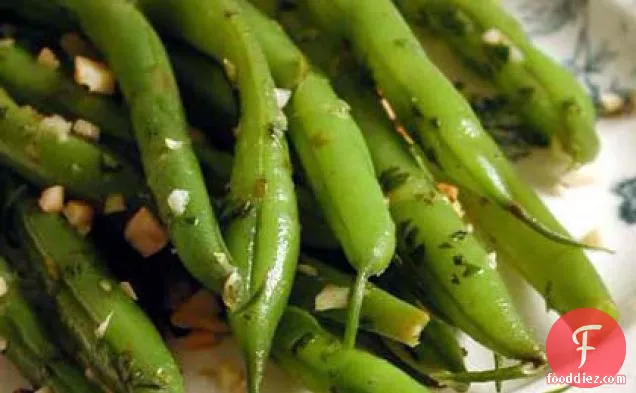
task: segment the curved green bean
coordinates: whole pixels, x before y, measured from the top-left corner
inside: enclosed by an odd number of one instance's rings
[[[289,307],[283,316],[280,326],[276,334],[273,352],[275,358],[284,370],[290,374],[298,377],[315,392],[326,393],[337,391],[343,393],[384,393],[389,392],[412,393],[425,393],[429,391],[395,366],[362,350],[346,348],[338,339],[322,329],[316,320],[307,313],[294,307]]]
[[[493,84],[521,114],[532,131],[557,139],[566,153],[570,155],[575,164],[582,164],[592,161],[598,154],[600,142],[595,130],[595,111],[592,101],[581,84],[566,70],[535,47],[518,22],[496,1],[490,0],[478,2],[467,0],[399,0],[395,2],[409,20],[443,39],[465,63],[480,76]]]
[[[291,164],[286,141],[287,120],[277,102],[275,87],[266,59],[239,7],[233,0],[174,0],[160,1],[140,1],[140,6],[153,22],[171,34],[185,40],[198,49],[224,63],[229,79],[237,85],[240,97],[241,113],[228,199],[223,218],[228,224],[224,234],[238,270],[237,298],[228,303],[230,323],[246,357],[249,392],[258,392],[277,325],[287,303],[292,284],[299,251],[300,231],[294,187],[291,176]]]
[[[290,137],[301,162],[304,171],[329,224],[344,250],[348,260],[359,272],[350,295],[349,316],[345,336],[345,346],[353,346],[362,303],[364,287],[368,277],[381,274],[389,264],[395,250],[395,227],[391,219],[380,188],[375,178],[373,166],[359,129],[349,113],[349,106],[337,96],[326,78],[318,72],[299,65],[308,64],[302,53],[284,33],[278,24],[266,17],[245,1],[240,0],[242,7],[263,48],[276,80],[280,85],[287,86],[295,82],[292,98],[286,109],[290,123]],[[296,70],[296,74],[289,74],[290,70]]]
[[[100,379],[118,393],[185,392],[179,368],[157,331],[142,311],[105,270],[105,264],[92,245],[67,224],[61,215],[43,213],[32,199],[24,198],[10,207],[9,218],[12,238],[20,252],[27,257],[19,262],[27,265],[22,269],[36,279],[42,289],[49,297],[56,308],[49,317],[58,319],[77,349],[78,360],[84,367],[92,369]]]
[[[497,253],[498,258],[504,263],[508,263],[521,273],[526,280],[545,298],[547,307],[563,314],[578,308],[597,308],[618,319],[619,311],[603,281],[587,256],[582,250],[554,243],[538,235],[509,216],[500,208],[467,191],[460,191],[460,199],[468,215],[485,235]],[[524,196],[523,203],[534,204],[537,209],[543,209],[546,218],[550,218],[549,211],[543,205],[535,193],[528,190],[518,189],[515,194]],[[554,226],[559,224],[553,218]]]
[[[48,387],[55,393],[98,393],[102,391],[99,387],[87,380],[84,374],[74,362],[68,358],[54,345],[47,328],[22,294],[19,285],[18,279],[3,257],[0,257],[0,279],[6,292],[0,295],[0,339],[7,348],[2,350],[6,356],[20,371],[36,389]]]
[[[180,258],[191,274],[208,288],[218,292],[222,291],[228,279],[235,271],[215,217],[198,163],[191,147],[179,94],[166,53],[159,38],[150,25],[132,3],[121,0],[99,0],[87,2],[78,0],[58,0],[60,4],[70,8],[83,30],[105,57],[117,78],[128,107],[148,184],[170,236]]]

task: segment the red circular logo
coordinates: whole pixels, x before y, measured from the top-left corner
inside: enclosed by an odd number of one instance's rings
[[[624,333],[615,319],[600,310],[589,308],[582,308],[568,312],[558,319],[549,332],[546,345],[547,358],[553,372],[548,377],[553,376],[555,381],[562,382],[580,388],[592,388],[611,382],[622,366],[626,355],[626,342]]]

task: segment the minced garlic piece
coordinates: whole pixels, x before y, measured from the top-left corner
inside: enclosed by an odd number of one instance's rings
[[[341,287],[329,284],[328,283],[323,289],[315,298],[315,311],[324,311],[336,309],[346,309],[348,305],[349,293],[349,287]]]
[[[174,189],[170,194],[167,199],[167,203],[170,209],[176,216],[180,216],[184,214],[187,208],[190,198],[188,190],[178,189]]]
[[[292,91],[288,89],[275,88],[274,91],[275,96],[277,103],[277,105],[279,109],[283,109],[288,103],[291,97],[292,93]]]
[[[90,92],[101,94],[110,95],[114,94],[115,90],[116,82],[114,75],[106,64],[81,56],[75,56],[75,65],[74,80],[80,85],[86,86]]]
[[[184,142],[177,140],[169,138],[166,138],[165,141],[166,146],[171,150],[177,150],[184,146]]]

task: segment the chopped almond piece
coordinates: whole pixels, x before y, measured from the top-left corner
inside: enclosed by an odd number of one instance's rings
[[[56,185],[43,190],[38,201],[39,206],[42,211],[48,213],[58,213],[63,211],[64,205],[64,189],[62,186]]]
[[[124,231],[124,235],[127,241],[143,256],[147,258],[157,253],[167,245],[168,241],[168,236],[165,229],[148,208],[142,207],[127,223]]]
[[[44,47],[39,53],[37,58],[37,62],[50,68],[55,69],[59,68],[60,62],[58,58],[55,53],[48,48]]]
[[[225,333],[225,328],[222,323],[217,317],[221,312],[221,306],[218,299],[208,291],[202,289],[197,292],[178,308],[171,316],[171,322],[175,327],[201,329],[221,333]]]
[[[94,214],[94,210],[92,206],[87,203],[82,201],[73,200],[68,202],[63,209],[63,213],[72,227],[74,227],[80,234],[85,235],[91,232]]]
[[[81,56],[75,56],[75,67],[74,80],[80,85],[87,86],[89,91],[95,93],[109,95],[114,94],[116,81],[114,76],[106,64]]]

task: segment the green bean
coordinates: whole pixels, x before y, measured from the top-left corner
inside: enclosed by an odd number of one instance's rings
[[[31,306],[21,292],[18,279],[3,257],[0,257],[0,280],[4,292],[0,296],[0,342],[2,342],[2,351],[36,389],[48,387],[55,393],[97,393],[101,391],[96,385],[88,381],[77,365],[63,354],[53,343],[46,326],[38,317],[36,312]]]
[[[400,0],[395,2],[412,22],[423,27],[432,34],[440,36],[466,64],[483,78],[491,82],[522,115],[530,128],[534,131],[557,139],[566,153],[570,155],[575,165],[591,162],[597,155],[599,150],[599,139],[595,131],[595,112],[593,104],[582,85],[566,70],[536,48],[524,32],[522,27],[497,1],[489,0],[478,4],[469,0]]]
[[[289,307],[284,315],[276,335],[273,350],[274,357],[285,371],[298,377],[314,392],[327,393],[335,391],[345,393],[384,393],[389,392],[412,393],[426,393],[428,390],[399,369],[389,363],[362,350],[346,348],[338,339],[322,329],[318,322],[307,313],[294,307]]]
[[[301,257],[292,293],[291,303],[311,312],[319,317],[331,319],[338,322],[346,321],[345,309],[347,292],[353,281],[352,277],[310,257]],[[361,329],[375,333],[410,346],[416,346],[419,342],[420,334],[429,320],[428,314],[423,310],[413,306],[395,297],[373,285],[367,283],[361,314]]]
[[[531,231],[513,219],[497,206],[467,191],[460,191],[460,199],[469,216],[495,249],[500,260],[511,265],[545,298],[547,307],[563,314],[578,308],[595,308],[601,310],[618,319],[619,311],[602,280],[586,255],[582,250],[553,243]],[[525,197],[521,200],[526,204],[533,204],[537,209],[543,209],[545,218],[551,218],[555,226],[559,224],[550,215],[534,192],[530,190],[517,189],[516,194]]]
[[[0,162],[39,186],[63,185],[72,194],[101,204],[110,194],[119,194],[127,197],[138,197],[142,190],[143,181],[132,166],[123,159],[104,148],[90,143],[73,135],[68,135],[69,130],[61,130],[59,125],[52,124],[28,107],[20,107],[0,88]]]
[[[92,245],[67,224],[61,215],[42,213],[31,198],[20,198],[10,209],[8,217],[9,228],[6,233],[11,235],[12,242],[26,257],[16,261],[26,265],[21,269],[36,280],[42,292],[46,293],[56,309],[47,318],[58,319],[77,348],[77,360],[85,367],[94,371],[99,378],[118,393],[185,392],[179,368],[154,327],[142,311],[105,270],[105,264]]]
[[[369,68],[371,76],[393,107],[399,118],[411,129],[417,130],[418,139],[431,159],[452,181],[492,200],[504,207],[512,214],[551,240],[579,247],[585,247],[565,234],[534,217],[534,213],[514,199],[511,182],[517,182],[517,174],[489,135],[484,131],[470,106],[436,67],[431,63],[407,24],[390,0],[379,0],[371,3],[348,0],[305,0],[298,2],[302,7],[322,29],[350,43],[359,60]]]
[[[287,120],[277,101],[275,86],[266,59],[239,6],[232,0],[174,0],[160,1],[150,0],[138,2],[141,8],[153,22],[171,34],[185,40],[198,49],[224,63],[229,79],[238,86],[241,108],[241,114],[229,195],[224,219],[228,222],[225,237],[238,269],[238,293],[234,303],[228,303],[230,322],[246,358],[249,391],[255,393],[259,390],[276,327],[287,303],[292,284],[299,251],[300,233],[296,201],[291,174],[291,164],[286,141]]]
[[[184,264],[191,274],[209,289],[220,292],[235,269],[223,240],[211,206],[199,166],[190,144],[179,94],[167,56],[159,38],[150,25],[132,3],[121,0],[110,1],[102,0],[87,2],[76,0],[58,0],[60,5],[69,7],[86,34],[103,54],[118,80],[121,89],[128,106],[147,181],[163,221],[167,225],[171,240]]]
[[[290,121],[290,136],[305,173],[329,224],[342,246],[349,261],[359,273],[350,294],[349,315],[345,336],[345,345],[350,347],[354,345],[366,279],[370,276],[381,274],[389,264],[395,250],[395,228],[387,210],[381,190],[375,178],[372,163],[359,129],[349,114],[348,105],[335,94],[327,79],[321,74],[302,65],[308,63],[300,51],[283,32],[279,25],[265,17],[245,1],[240,1],[244,11],[264,50],[276,80],[282,86],[293,88],[293,95],[286,111]],[[289,74],[290,70],[296,70],[296,74]]]
[[[326,218],[343,247],[349,261],[359,272],[350,295],[350,318],[347,324],[345,345],[353,345],[361,304],[364,284],[369,276],[381,274],[389,263],[395,246],[394,226],[388,214],[384,217],[386,206],[378,185],[374,178],[368,175],[374,175],[373,168],[368,166],[365,160],[352,161],[344,167],[340,163],[340,159],[354,154],[366,160],[367,151],[365,146],[358,146],[359,130],[348,113],[348,105],[339,99],[332,91],[328,81],[323,77],[310,73],[297,88],[294,95],[291,112],[292,139],[300,156],[318,200],[323,208]],[[344,217],[342,211],[348,204],[356,209],[349,212],[349,221],[342,221]],[[356,143],[347,145],[343,143],[347,132],[351,132],[347,139],[352,139]],[[365,174],[362,178],[357,177],[357,173]],[[358,153],[350,152],[359,147]],[[334,144],[336,138],[342,140]]]

